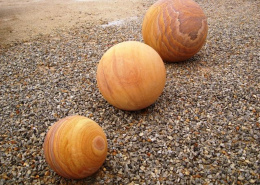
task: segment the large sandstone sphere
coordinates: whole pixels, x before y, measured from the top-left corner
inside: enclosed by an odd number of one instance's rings
[[[60,175],[66,178],[73,179],[81,179],[89,176],[93,174],[101,167],[105,160],[107,155],[107,141],[106,136],[103,130],[97,123],[92,120],[82,116],[74,115],[76,116],[69,116],[62,119],[57,122],[51,127],[46,136],[43,144],[45,158],[47,162],[54,171]]]
[[[97,71],[97,82],[100,92],[107,101],[114,106],[120,109],[132,111],[143,109],[154,103],[161,94],[164,88],[166,80],[166,73],[164,64],[160,56],[154,49],[147,45],[136,41],[128,41],[126,42],[120,43],[112,47],[104,54],[99,63]]]
[[[192,0],[159,0],[149,8],[144,18],[142,28],[142,33],[144,42],[152,47],[159,53],[163,60],[170,62],[174,62],[183,61],[190,58],[196,54],[200,50],[204,44],[207,36],[208,28],[207,23],[207,19],[203,11],[197,3]]]

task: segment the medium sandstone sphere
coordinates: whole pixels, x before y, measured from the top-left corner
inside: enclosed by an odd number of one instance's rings
[[[208,30],[207,19],[203,11],[197,3],[192,0],[159,0],[150,7],[145,15],[143,22],[142,29],[142,33],[144,42],[152,47],[159,53],[163,60],[170,62],[176,62],[183,61],[190,58],[196,54],[200,50],[204,44],[206,39]]]
[[[54,171],[60,175],[66,178],[73,179],[79,179],[87,177],[91,175],[97,171],[105,161],[107,154],[107,141],[106,136],[101,127],[95,122],[85,117],[76,115],[77,116],[69,116],[62,119],[55,123],[50,129],[47,134],[43,145],[45,158],[47,162]]]
[[[160,56],[154,49],[147,45],[136,41],[126,41],[118,44],[110,48],[102,57],[99,63],[97,71],[97,81],[98,87],[101,93],[108,102],[114,106],[120,109],[131,111],[139,110],[145,108],[154,103],[161,94],[164,88],[166,80],[166,72],[164,64]]]

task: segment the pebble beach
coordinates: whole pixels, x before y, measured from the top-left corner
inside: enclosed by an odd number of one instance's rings
[[[118,43],[131,40],[143,42],[141,29],[144,13],[131,18],[119,21],[99,23],[91,22],[65,30],[54,30],[51,34],[39,35],[35,38],[6,45],[0,47],[0,180],[0,184],[32,184],[36,185],[53,184],[112,184],[127,184],[131,185],[138,184],[194,184],[198,185],[233,184],[239,185],[248,184],[260,184],[260,49],[260,2],[256,0],[196,0],[207,16],[209,29],[206,43],[196,55],[187,61],[176,63],[165,63],[167,75],[166,85],[162,94],[154,104],[143,110],[131,112],[120,110],[107,103],[98,90],[96,79],[96,72],[98,63],[104,53],[112,46]],[[49,167],[45,160],[42,147],[47,131],[56,121],[67,116],[76,114],[90,118],[99,124],[107,135],[108,147],[108,155],[105,162],[93,176],[80,180],[70,180],[59,176]],[[148,9],[156,0],[144,0],[144,4]]]

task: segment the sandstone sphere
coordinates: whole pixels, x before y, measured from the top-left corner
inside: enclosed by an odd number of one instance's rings
[[[206,39],[208,30],[207,19],[203,11],[199,5],[192,0],[159,0],[150,7],[145,15],[143,22],[142,29],[142,33],[144,42],[152,47],[159,53],[163,60],[170,62],[177,62],[186,60],[190,58],[196,54],[200,50],[204,44]]]
[[[166,72],[164,64],[158,53],[151,47],[143,43],[135,41],[126,41],[118,44],[110,48],[102,57],[98,65],[97,74],[97,82],[99,90],[105,99],[111,104],[119,109],[131,111],[139,110],[145,108],[154,103],[161,94],[164,88],[166,80]]]
[[[60,175],[66,178],[73,179],[79,179],[87,177],[91,175],[97,171],[101,167],[105,160],[107,155],[107,141],[106,136],[102,128],[95,122],[85,117],[76,115],[66,117],[60,120],[53,125],[48,132],[45,138],[44,145],[43,144],[45,158],[47,162],[54,171]]]

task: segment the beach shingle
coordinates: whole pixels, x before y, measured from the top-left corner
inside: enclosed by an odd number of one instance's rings
[[[130,112],[119,110],[108,104],[99,93],[96,83],[96,71],[98,62],[106,50],[116,43],[128,40],[142,41],[141,28],[142,16],[126,21],[120,25],[104,26],[89,23],[84,26],[65,31],[57,31],[50,35],[44,35],[30,41],[18,43],[2,49],[0,56],[1,74],[0,85],[0,117],[1,121],[0,140],[0,160],[1,164],[0,173],[0,184],[154,184],[259,184],[259,176],[260,143],[259,136],[260,125],[259,114],[260,87],[259,66],[260,57],[259,48],[259,2],[238,0],[229,2],[224,0],[197,1],[208,15],[209,32],[207,42],[200,52],[189,61],[178,63],[165,63],[167,74],[167,82],[163,93],[153,105],[143,110],[136,112]],[[109,150],[106,162],[94,176],[78,181],[63,179],[53,172],[46,163],[43,155],[42,146],[46,134],[50,126],[63,117],[75,114],[86,116],[100,124],[107,135]],[[147,8],[153,1],[147,1]]]

